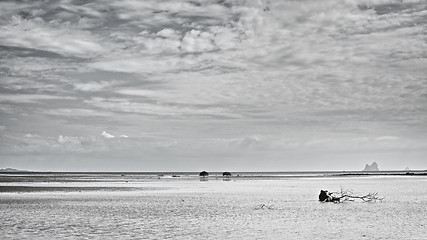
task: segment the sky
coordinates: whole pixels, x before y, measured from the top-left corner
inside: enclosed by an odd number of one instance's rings
[[[427,0],[276,0],[272,1],[218,0],[193,1],[173,0],[125,0],[91,1],[77,0],[9,1],[0,1],[0,168],[13,168],[42,171],[275,171],[362,170],[366,163],[377,162],[380,170],[427,169]]]

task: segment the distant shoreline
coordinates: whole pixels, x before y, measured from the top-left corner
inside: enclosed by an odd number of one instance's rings
[[[307,176],[305,177],[340,176],[382,176],[395,175],[399,176],[403,175],[418,176],[423,176],[427,175],[427,170],[392,170],[390,171],[280,171],[272,172],[268,171],[262,172],[256,172],[252,171],[244,172],[232,172],[232,178],[237,177],[281,177],[279,176],[288,177],[297,176],[302,177]],[[0,171],[0,175],[71,175],[145,175],[168,176],[178,177],[181,176],[198,176],[200,172],[173,172],[169,171],[163,172],[117,172],[109,171],[101,172],[89,171],[79,172],[57,171]],[[222,176],[222,172],[209,172],[211,177],[215,177]]]
[[[233,181],[272,180],[283,181],[295,179],[313,179],[313,181],[318,181],[316,179],[336,178],[349,179],[353,178],[378,177],[376,176],[405,178],[418,177],[427,177],[427,171],[382,171],[374,172],[352,171],[353,172],[339,171],[283,172],[235,172],[230,176],[223,176],[223,172],[210,172],[208,177],[200,177],[198,172],[23,172],[0,172],[0,193],[33,192],[77,192],[108,191],[123,191],[148,190],[144,188],[132,184],[146,182],[169,182],[192,181]],[[96,182],[111,183],[111,186],[97,186]],[[88,183],[95,183],[94,186],[84,185]],[[66,182],[68,185],[61,185]],[[61,183],[59,186],[55,183]],[[85,183],[82,185],[78,184]]]

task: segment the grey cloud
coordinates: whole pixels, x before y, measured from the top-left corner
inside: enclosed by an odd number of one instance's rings
[[[422,10],[425,8],[425,3],[423,3],[423,1],[414,0],[416,1],[408,1],[404,2],[400,1],[385,1],[381,2],[381,0],[379,4],[372,4],[374,3],[369,4],[363,3],[365,1],[362,1],[362,3],[358,5],[361,10],[368,10],[373,9],[378,15],[391,14],[399,13],[404,12],[411,12],[415,11]]]
[[[399,138],[395,136],[380,136],[382,137],[377,137],[376,140],[379,141],[391,141],[398,140]]]
[[[34,94],[13,94],[15,95],[7,94],[3,94],[1,95],[0,96],[0,103],[34,103],[40,101],[46,100],[65,99],[73,99],[72,97],[54,96],[50,95]]]
[[[37,49],[21,47],[9,46],[0,46],[0,51],[4,54],[9,57],[13,56],[16,57],[25,57],[29,58],[31,57],[44,58],[59,59],[63,58],[67,58],[67,56],[64,56],[56,52],[50,51],[46,51]]]
[[[107,112],[97,111],[92,109],[72,108],[64,108],[60,109],[52,109],[41,112],[44,114],[51,115],[56,115],[64,117],[107,117],[112,115],[111,113]]]
[[[242,139],[236,140],[231,143],[232,145],[244,148],[249,148],[257,145],[261,141],[259,137],[257,136],[252,136],[250,137],[246,137]]]
[[[107,88],[111,89],[111,87],[112,87],[118,83],[116,80],[116,82],[110,81],[101,81],[97,82],[92,82],[78,83],[74,83],[74,88],[77,90],[92,92],[100,91],[102,90],[106,90]]]
[[[93,54],[100,53],[104,49],[98,42],[98,40],[87,32],[76,30],[61,29],[56,26],[38,19],[24,20],[18,17],[14,17],[2,28],[6,29],[0,33],[0,40],[3,45],[17,46],[27,48],[35,48],[46,51],[58,52],[65,55],[77,56],[82,57]]]
[[[163,103],[137,102],[119,98],[115,99],[93,98],[84,102],[88,104],[109,111],[131,113],[148,115],[157,116],[161,116],[175,118],[182,118],[190,116],[195,117],[199,117],[208,116],[224,118],[235,118],[239,116],[230,112],[226,109],[218,107],[213,106],[204,108],[195,108],[194,106],[188,105],[171,104]]]

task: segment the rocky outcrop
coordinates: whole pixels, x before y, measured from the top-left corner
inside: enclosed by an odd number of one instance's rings
[[[374,161],[371,165],[367,164],[366,163],[365,167],[363,171],[379,171],[378,164],[375,162]]]

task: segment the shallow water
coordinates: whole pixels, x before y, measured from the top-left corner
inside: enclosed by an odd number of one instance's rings
[[[286,238],[294,239],[427,239],[427,224],[425,218],[427,214],[427,176],[380,176],[346,177],[285,178],[269,180],[265,179],[232,179],[226,182],[219,178],[211,178],[207,181],[200,181],[196,178],[146,178],[142,179],[119,176],[113,176],[107,181],[101,180],[97,181],[87,180],[83,181],[11,182],[1,182],[0,186],[65,187],[82,187],[82,191],[46,191],[18,192],[0,192],[0,235],[2,239],[129,239],[282,239]],[[341,186],[360,194],[376,192],[385,197],[385,201],[376,203],[352,202],[338,204],[322,203],[317,200],[320,189],[339,190]],[[103,187],[102,190],[84,189],[84,187]],[[68,180],[80,177],[71,175]]]

